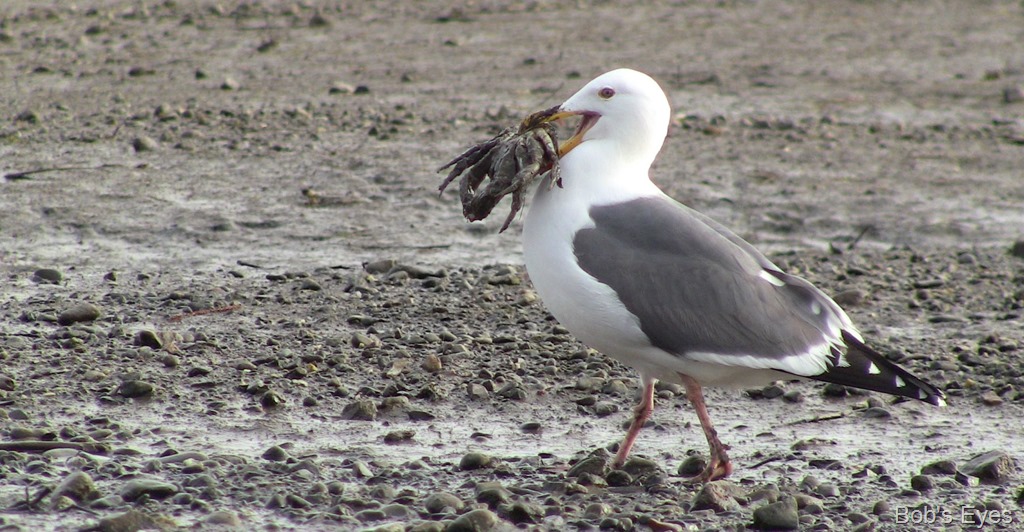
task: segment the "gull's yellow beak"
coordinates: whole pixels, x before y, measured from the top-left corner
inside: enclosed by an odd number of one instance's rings
[[[575,116],[582,116],[583,119],[574,134],[568,139],[559,143],[558,156],[562,158],[581,143],[584,135],[597,121],[599,114],[582,111],[563,111],[556,107],[536,113],[527,118],[523,125],[526,126],[531,123],[536,125],[553,122]]]

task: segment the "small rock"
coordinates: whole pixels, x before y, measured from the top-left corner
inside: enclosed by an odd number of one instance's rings
[[[163,499],[173,495],[179,491],[177,487],[171,484],[157,480],[141,478],[137,478],[128,481],[124,484],[120,492],[121,497],[128,501],[134,501],[144,495],[148,496],[153,499]]]
[[[819,496],[828,498],[837,497],[840,495],[840,491],[836,485],[829,483],[824,483],[816,487],[815,491]]]
[[[689,477],[694,477],[702,473],[708,467],[708,458],[700,453],[692,453],[679,465],[677,472],[680,476]]]
[[[754,510],[753,515],[753,528],[764,530],[794,530],[799,528],[800,524],[796,499],[792,497],[787,497],[775,503],[766,504]]]
[[[464,471],[469,470],[473,470],[488,466],[492,462],[492,457],[484,453],[478,452],[469,452],[464,455],[460,461],[459,468]]]
[[[523,501],[518,501],[509,506],[503,507],[505,511],[503,515],[510,521],[516,524],[537,524],[541,523],[545,515],[544,509],[538,505]]]
[[[839,398],[848,396],[848,391],[846,387],[842,385],[833,383],[827,383],[822,389],[822,395],[826,397],[834,397]]]
[[[280,462],[287,460],[290,456],[288,452],[280,446],[274,445],[266,450],[261,456],[263,459],[271,461]]]
[[[208,526],[217,526],[231,528],[242,528],[242,522],[237,513],[227,510],[219,510],[211,513],[203,519],[203,523]]]
[[[911,488],[920,492],[926,492],[934,488],[934,481],[929,475],[914,475],[910,480]]]
[[[997,406],[1003,404],[1004,400],[996,393],[992,391],[988,391],[981,395],[981,402],[987,406]]]
[[[477,502],[487,504],[491,509],[507,503],[512,499],[512,493],[498,482],[481,482],[476,485],[476,496]]]
[[[155,331],[144,329],[137,332],[134,338],[134,345],[139,346],[149,347],[153,349],[158,350],[163,347],[163,339]]]
[[[376,419],[377,413],[377,406],[373,401],[367,400],[357,400],[350,403],[344,407],[341,414],[343,419],[352,420],[361,420],[372,421]]]
[[[467,386],[468,397],[472,400],[476,400],[480,401],[488,399],[489,394],[487,390],[483,385],[476,383],[469,383]]]
[[[1011,86],[1013,87],[1008,87],[1003,90],[1003,99],[1005,103],[1015,103],[1024,101],[1024,86]]]
[[[973,457],[960,468],[963,473],[979,478],[982,483],[989,484],[1001,484],[1007,482],[1016,468],[1013,459],[1005,452],[998,450],[992,450]]]
[[[577,477],[583,473],[587,473],[599,476],[603,476],[607,470],[607,457],[601,456],[591,456],[581,460],[571,467],[566,474],[567,477]]]
[[[355,91],[355,86],[344,82],[336,82],[332,83],[328,90],[328,94],[353,94]]]
[[[58,324],[66,326],[75,323],[93,321],[99,317],[101,313],[100,309],[96,306],[90,303],[79,303],[60,313],[58,317]]]
[[[153,385],[147,382],[139,380],[129,380],[122,383],[118,388],[117,393],[122,396],[128,398],[139,398],[151,396],[154,392],[155,389]]]
[[[397,430],[388,432],[383,438],[384,443],[394,444],[412,441],[415,436],[415,431],[411,430]]]
[[[220,90],[230,91],[239,89],[239,84],[236,80],[231,77],[226,77],[220,86]]]
[[[430,373],[436,373],[442,370],[442,363],[440,358],[435,354],[431,353],[426,356],[421,364],[422,369]]]
[[[285,398],[277,392],[273,390],[268,390],[260,396],[260,403],[263,408],[269,409],[282,406],[286,404]]]
[[[357,460],[351,464],[351,468],[353,472],[357,477],[362,478],[369,478],[373,476],[372,470],[366,462],[361,460]]]
[[[57,284],[61,282],[63,278],[62,272],[54,269],[44,268],[35,271],[33,275],[33,280],[38,283],[44,283]]]
[[[445,532],[484,532],[492,529],[498,524],[499,520],[498,516],[489,510],[485,509],[478,509],[467,512],[454,520],[445,528]]]
[[[957,471],[956,463],[952,460],[940,460],[926,465],[922,467],[921,474],[924,475],[954,475]]]
[[[140,135],[132,140],[131,145],[136,152],[155,151],[159,146],[156,140],[144,135]]]
[[[740,509],[740,505],[733,495],[735,492],[735,485],[728,481],[719,480],[706,483],[691,501],[690,512],[702,510],[712,510],[716,513],[735,511]],[[794,506],[793,511],[796,512],[795,500],[793,500]]]
[[[1014,241],[1009,251],[1010,255],[1019,258],[1024,258],[1024,239]]]
[[[864,291],[857,289],[850,289],[838,293],[833,296],[833,300],[842,307],[846,308],[860,305],[863,301],[866,294]]]
[[[782,397],[785,402],[792,403],[800,403],[804,401],[804,395],[798,390],[792,390],[785,392]]]
[[[867,418],[882,419],[893,417],[891,413],[888,409],[881,407],[869,407],[862,412],[862,416]]]
[[[86,473],[82,471],[76,471],[67,476],[54,491],[51,496],[52,500],[62,497],[67,497],[77,502],[82,503],[94,500],[100,495],[96,488],[92,478]]]
[[[447,507],[457,512],[463,509],[465,505],[463,501],[453,494],[445,492],[438,492],[427,497],[424,501],[424,506],[428,512],[435,514],[442,513]]]
[[[100,519],[96,525],[87,529],[102,532],[122,532],[148,530],[156,530],[167,531],[179,529],[179,525],[166,516],[159,514],[149,514],[136,510],[132,510],[116,516]]]
[[[612,513],[612,507],[605,503],[590,503],[585,509],[583,514],[585,519],[595,520],[606,516]]]

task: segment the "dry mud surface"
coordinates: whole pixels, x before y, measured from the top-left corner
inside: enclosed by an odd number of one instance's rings
[[[0,530],[134,530],[144,528],[459,530],[736,530],[755,525],[796,525],[807,530],[1020,529],[1024,417],[1024,243],[1024,179],[1024,9],[1019,2],[460,2],[12,1],[0,3],[0,495]],[[653,176],[670,194],[728,224],[786,267],[836,295],[879,350],[948,391],[947,409],[799,383],[709,393],[710,410],[737,466],[733,478],[702,491],[683,482],[693,452],[707,452],[696,417],[676,387],[661,388],[654,417],[625,472],[604,469],[605,450],[618,442],[637,394],[633,372],[580,345],[547,315],[522,268],[517,228],[496,235],[503,214],[476,225],[463,222],[455,194],[437,197],[438,165],[532,111],[557,104],[593,76],[620,65],[646,71],[662,83],[678,113]]]

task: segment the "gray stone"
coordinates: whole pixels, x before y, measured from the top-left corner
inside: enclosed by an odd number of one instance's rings
[[[499,520],[498,516],[489,510],[485,509],[477,509],[468,512],[453,520],[445,529],[446,532],[481,532],[493,529],[498,524]]]
[[[798,529],[800,524],[798,512],[798,507],[796,499],[792,497],[786,497],[777,502],[764,505],[754,510],[753,515],[753,528],[763,530],[794,530]]]
[[[97,499],[100,495],[96,488],[92,478],[86,473],[82,471],[76,471],[67,476],[55,490],[51,496],[53,500],[63,497],[67,497],[77,502],[82,503]]]
[[[992,450],[973,457],[961,467],[961,471],[967,475],[979,478],[982,483],[989,484],[1001,484],[1007,482],[1016,469],[1013,459],[1005,452],[998,450]]]
[[[100,309],[96,306],[90,303],[80,303],[71,307],[60,313],[57,320],[58,324],[66,326],[75,323],[82,322],[93,321],[99,317],[101,313]]]
[[[456,512],[461,510],[465,505],[463,501],[453,494],[445,492],[440,492],[429,495],[424,501],[424,506],[428,512],[435,514],[443,512],[446,508],[450,508]]]
[[[128,398],[139,398],[151,396],[154,392],[155,389],[153,385],[147,382],[139,380],[129,380],[122,383],[118,388],[117,393],[122,396]]]
[[[491,456],[481,452],[469,452],[464,455],[460,461],[459,468],[464,471],[482,468],[487,466],[493,461]]]
[[[740,505],[735,496],[737,493],[737,487],[732,482],[721,480],[706,483],[694,497],[691,502],[690,511],[708,510],[712,510],[716,513],[735,511],[740,509]]]
[[[120,494],[126,501],[134,501],[144,495],[154,499],[162,499],[178,493],[178,488],[172,484],[152,479],[138,478],[130,480],[123,485]]]
[[[367,400],[357,400],[350,403],[343,408],[341,415],[343,419],[352,420],[364,420],[371,421],[377,418],[377,406],[373,401]]]
[[[43,283],[58,284],[63,280],[63,276],[61,272],[57,270],[48,268],[43,268],[35,271],[33,275],[33,280],[38,283]]]

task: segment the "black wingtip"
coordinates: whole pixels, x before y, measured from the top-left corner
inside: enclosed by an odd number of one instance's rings
[[[908,372],[865,344],[851,333],[844,330],[841,335],[848,348],[844,357],[846,365],[835,365],[823,374],[810,377],[817,380],[880,392],[925,402],[941,407],[946,406],[945,395],[943,391]]]

